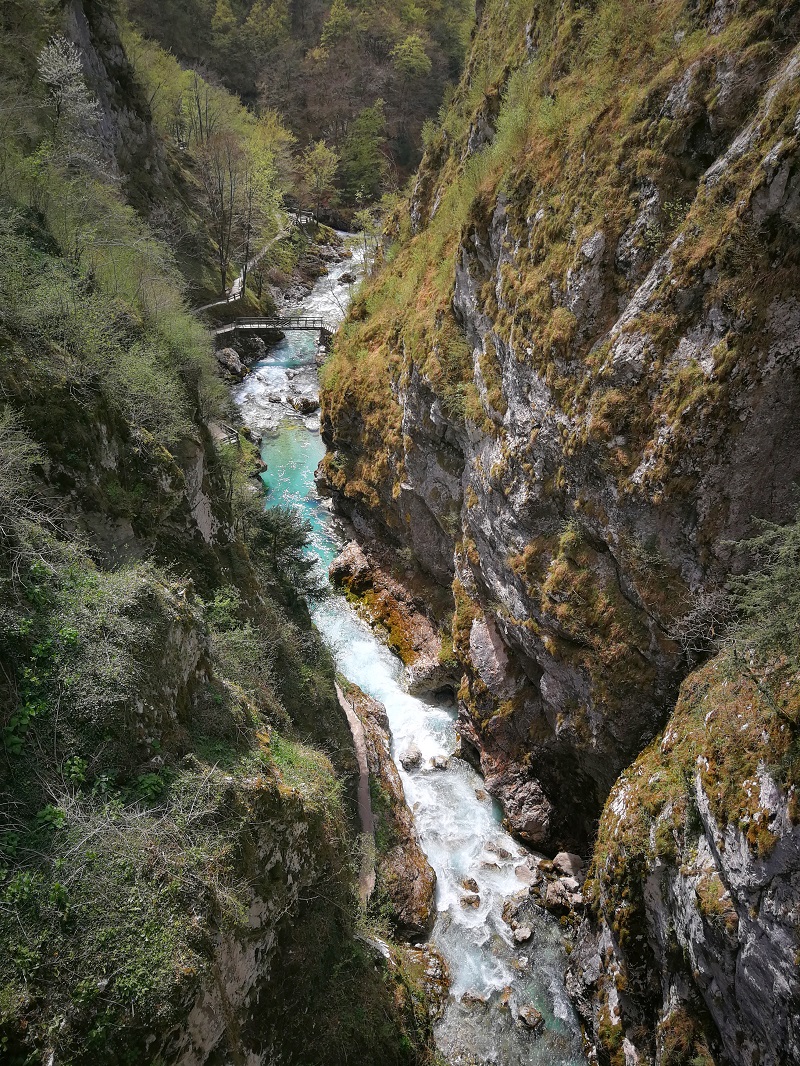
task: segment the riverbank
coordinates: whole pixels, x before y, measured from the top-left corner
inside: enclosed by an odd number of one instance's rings
[[[443,955],[450,972],[451,990],[436,1028],[437,1045],[451,1064],[502,1063],[506,1066],[575,1066],[583,1061],[580,1031],[564,988],[566,957],[558,923],[539,908],[525,918],[531,936],[521,942],[503,915],[508,900],[529,889],[518,873],[530,853],[503,829],[499,810],[475,770],[455,755],[457,740],[455,729],[456,707],[451,698],[418,698],[408,693],[404,666],[341,595],[330,595],[313,608],[313,617],[343,676],[384,708],[391,735],[390,753],[411,813],[422,850],[436,875],[435,912],[430,941]],[[325,573],[344,543],[343,530],[330,505],[318,495],[313,474],[324,453],[317,414],[301,414],[296,407],[298,396],[312,392],[317,381],[314,338],[295,333],[267,352],[233,393],[244,419],[255,433],[264,434],[261,448],[269,505],[296,506],[311,528],[311,548]],[[291,306],[294,312],[342,317],[352,291],[345,264],[337,263],[299,306]]]

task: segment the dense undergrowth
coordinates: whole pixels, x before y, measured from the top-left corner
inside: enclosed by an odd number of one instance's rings
[[[152,226],[162,180],[136,173],[124,180],[98,131],[119,112],[103,113],[60,30],[61,10],[47,3],[3,7],[3,101],[18,93],[19,109],[3,108],[0,192],[0,938],[0,1058],[11,1064],[168,1062],[177,1054],[201,998],[219,1023],[218,1052],[236,1058],[247,1040],[268,1054],[291,1054],[309,1063],[336,1063],[357,1052],[372,1061],[411,1063],[427,1056],[429,1033],[400,961],[386,968],[356,936],[358,913],[351,864],[353,822],[349,791],[355,765],[348,730],[335,698],[332,661],[312,627],[302,593],[313,589],[304,554],[306,532],[287,513],[267,512],[251,477],[257,452],[243,432],[234,444],[214,445],[207,423],[236,417],[218,377],[209,335],[186,309],[180,256]],[[253,945],[256,912],[267,960],[243,986],[225,970],[226,952]],[[313,1003],[315,1021],[301,1031],[284,1023],[289,1011],[305,1014]],[[247,996],[261,997],[273,1007],[248,1014]],[[200,271],[214,269],[214,246],[206,247]],[[87,5],[88,14],[108,19],[109,5]],[[158,139],[144,117],[141,136]]]

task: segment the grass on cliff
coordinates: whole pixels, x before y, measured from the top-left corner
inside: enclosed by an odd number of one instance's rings
[[[701,14],[681,0],[649,5],[605,1],[595,6],[540,11],[531,23],[526,5],[486,5],[477,47],[437,135],[432,134],[420,184],[432,191],[416,203],[424,219],[419,234],[412,234],[402,210],[395,226],[399,241],[391,260],[358,298],[325,379],[328,406],[335,419],[342,406],[357,403],[364,425],[359,477],[369,487],[392,471],[378,462],[380,425],[388,426],[389,449],[396,447],[396,399],[387,382],[400,381],[413,360],[427,373],[444,400],[460,393],[459,410],[494,433],[475,395],[471,353],[455,355],[465,345],[450,310],[458,251],[465,236],[485,241],[495,200],[505,199],[508,243],[516,245],[512,261],[487,280],[478,308],[492,319],[496,333],[506,343],[517,337],[518,356],[536,367],[564,411],[584,412],[591,397],[594,432],[600,432],[611,396],[603,397],[603,350],[583,361],[592,343],[618,317],[616,302],[605,301],[590,339],[577,338],[575,316],[563,306],[567,269],[579,262],[581,243],[600,229],[613,244],[633,219],[642,181],[653,181],[661,194],[658,218],[637,239],[649,265],[683,227],[693,235],[677,256],[688,286],[703,264],[722,254],[726,302],[753,302],[748,276],[764,258],[763,240],[756,240],[757,257],[724,258],[738,224],[728,185],[699,196],[698,184],[706,161],[680,159],[682,139],[688,138],[702,106],[714,116],[720,91],[708,73],[733,50],[743,70],[761,69],[769,59],[765,36],[785,51],[790,29],[773,5],[743,8],[718,35],[709,35]],[[700,376],[693,384],[674,376],[681,368],[665,365],[664,385],[655,407],[627,394],[609,425],[609,439],[625,431],[619,417],[634,414],[628,435],[635,437],[612,463],[623,478],[661,420],[682,427],[683,416],[719,399]],[[787,92],[751,154],[737,165],[734,182],[752,170],[756,153],[789,132],[797,101]],[[669,91],[688,68],[698,71],[691,108],[672,119],[661,117]],[[488,144],[469,154],[463,147],[476,115],[488,110],[496,131]],[[719,118],[735,132],[753,102],[755,81],[748,77],[737,113]],[[657,346],[670,344],[677,322],[674,313],[651,325]],[[501,394],[491,400],[494,356],[488,352],[481,372],[489,387],[490,407],[503,413]],[[528,59],[524,33],[535,49]]]
[[[674,662],[681,653],[669,636],[692,605],[682,576],[647,546],[608,533],[609,515],[580,482],[589,466],[614,489],[622,507],[631,496],[653,507],[692,495],[704,466],[693,459],[736,423],[743,390],[760,374],[771,306],[793,299],[798,262],[796,235],[790,225],[755,227],[749,205],[769,178],[762,161],[774,150],[776,166],[797,144],[798,81],[792,79],[759,111],[765,88],[795,47],[799,25],[797,5],[738,4],[717,32],[710,32],[711,5],[666,0],[650,5],[621,0],[530,7],[488,0],[460,86],[429,139],[415,191],[390,226],[391,255],[355,299],[323,379],[323,408],[335,436],[326,464],[331,483],[368,511],[399,497],[415,441],[402,433],[402,396],[413,366],[424,374],[455,427],[469,420],[483,436],[496,438],[502,456],[490,471],[475,463],[468,476],[483,493],[506,492],[512,476],[533,486],[562,515],[563,527],[543,530],[509,560],[533,607],[522,623],[541,635],[548,654],[586,668],[594,706],[610,719],[669,679],[654,677],[653,653]],[[547,429],[563,459],[550,462],[534,428],[527,443],[505,438],[503,380],[517,377],[508,360],[522,361],[548,393]],[[647,310],[620,333],[642,342],[646,368],[632,385],[613,361],[607,333],[659,257],[671,248],[672,269]],[[463,255],[470,257],[478,315],[490,322],[495,337],[474,354],[453,312],[456,273]],[[718,306],[732,325],[704,363],[683,357],[679,342]],[[557,542],[571,520],[607,544],[612,536],[635,589],[621,590],[609,554],[588,544],[570,559]],[[605,239],[601,284],[588,309],[581,307],[581,278],[588,265],[582,247],[599,233]],[[756,115],[756,136],[715,184],[702,175]],[[699,529],[697,550],[701,563],[720,555],[718,508]],[[492,132],[484,144],[468,149],[469,141],[487,126]],[[627,240],[633,260],[628,269],[617,263]],[[478,496],[469,486],[464,521]]]
[[[366,415],[378,407],[391,412],[391,394],[383,386],[386,374],[399,376],[408,359],[418,361],[445,390],[459,386],[459,377],[441,380],[435,353],[452,349],[453,322],[449,312],[458,246],[467,229],[482,240],[496,196],[507,196],[509,239],[521,242],[513,260],[481,297],[482,310],[491,316],[501,339],[524,330],[527,353],[567,409],[583,395],[585,369],[563,361],[574,317],[551,294],[564,289],[566,272],[583,240],[599,229],[619,235],[634,213],[636,188],[648,174],[659,184],[663,208],[657,221],[641,238],[650,263],[675,234],[695,197],[703,163],[683,174],[677,152],[696,111],[671,121],[658,117],[672,84],[692,65],[704,72],[732,49],[739,52],[743,70],[766,62],[763,38],[771,34],[785,49],[788,27],[774,8],[742,10],[717,36],[709,35],[701,14],[681,0],[653,5],[611,2],[538,12],[533,22],[525,5],[486,5],[476,47],[438,135],[432,135],[422,173],[432,192],[418,204],[426,222],[416,237],[400,217],[398,228],[400,242],[389,267],[382,271],[356,302],[344,340],[329,372],[331,400],[335,410],[337,386],[358,400]],[[691,218],[705,238],[692,241],[694,258],[703,240],[725,238],[724,208],[716,193]],[[466,154],[464,144],[475,117],[489,109],[496,134],[479,150]],[[713,115],[717,90],[703,74],[693,92],[707,94],[702,101]],[[462,386],[472,381],[471,358],[461,362]],[[750,80],[739,106],[742,116],[754,97]],[[534,50],[529,59],[524,42],[526,32]],[[605,325],[614,320],[603,308]],[[557,337],[555,323],[564,318]]]
[[[768,859],[783,832],[769,803],[763,803],[762,774],[773,779],[792,826],[800,823],[800,615],[796,591],[800,578],[800,516],[787,526],[767,525],[743,547],[756,565],[749,575],[732,582],[738,615],[715,658],[687,678],[666,729],[621,776],[608,801],[600,823],[587,892],[608,923],[625,964],[621,979],[633,994],[645,995],[649,979],[656,967],[649,945],[645,890],[649,873],[658,862],[694,880],[695,904],[709,939],[719,951],[736,950],[740,916],[720,876],[697,862],[697,844],[704,827],[697,804],[697,785],[703,790],[718,830],[734,828],[742,835],[756,862]],[[704,1050],[703,1025],[684,1019],[684,1038],[678,1039],[680,1019],[663,1021],[662,1039]],[[608,1029],[609,1048],[621,1031],[619,1026]],[[686,968],[677,952],[673,965]]]

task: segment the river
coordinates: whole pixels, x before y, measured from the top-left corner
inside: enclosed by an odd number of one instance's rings
[[[445,1012],[436,1027],[437,1045],[452,1066],[577,1066],[585,1062],[579,1028],[564,988],[566,957],[556,920],[531,907],[531,939],[519,946],[501,915],[504,901],[524,888],[514,871],[527,851],[501,827],[501,809],[486,795],[481,778],[469,764],[452,758],[446,770],[428,769],[432,757],[451,755],[455,747],[455,706],[445,701],[431,702],[412,697],[404,689],[404,666],[340,595],[331,595],[313,610],[314,621],[333,653],[340,672],[387,708],[392,735],[392,749],[422,846],[437,875],[436,918],[430,938],[448,962],[452,984]],[[328,504],[316,495],[313,472],[326,451],[319,434],[319,417],[299,415],[289,399],[318,393],[314,334],[294,333],[268,353],[234,392],[244,420],[254,431],[265,434],[261,454],[267,466],[268,503],[297,506],[312,528],[312,549],[325,571],[343,543]],[[359,268],[358,250],[352,259],[334,265],[301,305],[285,310],[340,321],[353,291],[342,277]],[[534,1004],[544,1017],[545,1030],[533,1036],[517,1020],[519,1006]],[[414,742],[424,755],[420,767],[407,773],[397,758]],[[476,908],[462,906],[464,878],[477,882],[481,904]]]

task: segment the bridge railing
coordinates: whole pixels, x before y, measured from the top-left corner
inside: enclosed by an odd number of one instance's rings
[[[318,330],[330,333],[335,332],[335,327],[322,318],[313,316],[289,316],[285,318],[239,318],[232,322],[220,327],[215,330],[216,335],[233,332],[239,329],[244,329],[307,330]]]

